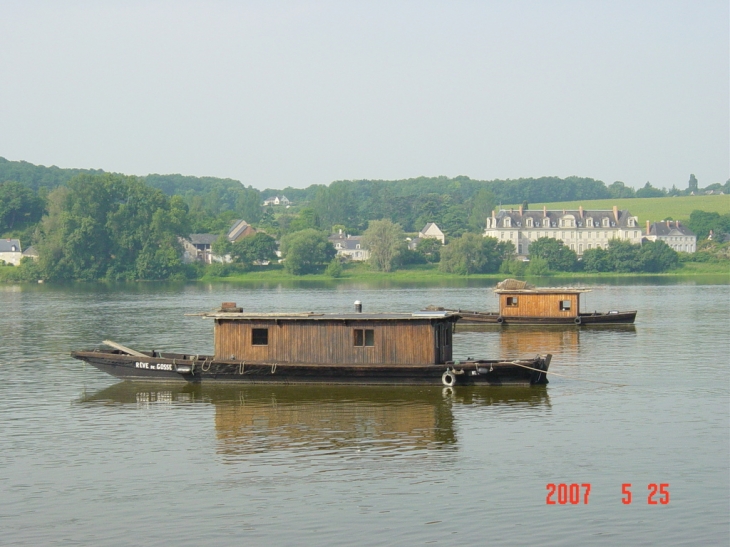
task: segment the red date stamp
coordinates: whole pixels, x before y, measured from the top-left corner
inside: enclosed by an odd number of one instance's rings
[[[564,505],[569,504],[571,505],[588,504],[591,487],[591,483],[548,483],[546,486],[548,493],[546,497],[546,504],[551,505]],[[648,494],[647,499],[647,505],[666,505],[670,503],[669,483],[651,483],[647,485]],[[633,498],[632,489],[632,483],[623,483],[621,491],[622,495],[621,502],[625,505],[631,505]]]
[[[545,502],[549,505],[553,505],[557,504],[564,505],[568,503],[575,505],[580,504],[582,499],[582,504],[588,504],[591,487],[590,483],[573,483],[571,484],[559,483],[560,484],[550,483],[546,485],[548,492]],[[583,494],[581,497],[581,490]]]

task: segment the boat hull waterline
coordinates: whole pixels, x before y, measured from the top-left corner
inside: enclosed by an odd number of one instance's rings
[[[501,315],[495,312],[487,312],[456,310],[447,310],[460,315],[459,324],[499,324],[506,325],[511,324],[534,325],[600,325],[633,324],[638,311],[626,311],[582,313],[574,317],[538,317]]]
[[[95,349],[86,351],[74,351],[70,356],[86,362],[100,370],[122,380],[156,382],[283,384],[346,384],[369,385],[442,385],[450,387],[464,385],[538,385],[547,383],[547,373],[552,356],[548,354],[531,359],[509,360],[481,360],[451,361],[441,364],[411,365],[404,364],[390,365],[328,365],[322,364],[254,362],[215,359],[211,356],[172,353],[148,352],[132,355],[116,350]]]

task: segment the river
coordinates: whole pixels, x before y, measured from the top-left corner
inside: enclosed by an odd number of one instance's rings
[[[318,387],[209,387],[124,384],[69,356],[70,350],[94,347],[107,338],[138,349],[212,352],[212,323],[190,315],[232,300],[250,311],[351,311],[354,300],[361,300],[365,311],[412,311],[430,304],[467,309],[496,309],[497,302],[486,282],[457,287],[380,287],[363,284],[311,284],[242,286],[230,284],[48,285],[0,286],[0,545],[319,545],[730,545],[730,285],[686,283],[597,285],[586,296],[583,310],[638,309],[636,325],[618,328],[510,328],[473,331],[458,327],[454,338],[455,358],[525,356],[553,352],[550,385],[530,388]]]

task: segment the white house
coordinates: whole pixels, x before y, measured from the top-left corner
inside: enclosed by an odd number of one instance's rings
[[[361,240],[361,236],[354,236],[343,234],[341,230],[338,234],[335,234],[328,237],[328,240],[332,243],[336,250],[338,255],[354,261],[364,261],[369,259],[370,255],[370,251],[363,246]]]
[[[283,194],[281,197],[277,196],[270,197],[265,200],[263,204],[264,206],[275,205],[273,206],[283,205],[288,206],[291,204],[290,200],[286,198]]]
[[[5,263],[15,265],[13,266],[18,266],[22,257],[22,251],[20,243],[18,239],[0,239],[0,261],[4,261]]]
[[[423,229],[418,233],[418,238],[423,239],[427,238],[438,239],[442,244],[445,244],[445,236],[444,234],[435,223],[427,223]]]
[[[584,210],[581,205],[578,210],[549,210],[545,207],[541,210],[524,210],[521,205],[518,210],[508,210],[493,211],[491,217],[487,219],[484,235],[503,241],[511,241],[514,245],[518,255],[528,256],[530,244],[540,238],[549,237],[560,240],[580,257],[587,250],[595,248],[606,248],[610,240],[617,239],[629,241],[634,244],[641,244],[642,232],[637,217],[631,215],[628,210],[620,210],[615,206],[610,210]]]
[[[663,241],[676,251],[680,252],[695,253],[697,236],[679,221],[666,221],[656,222],[652,224],[647,220],[646,223],[646,239],[652,241]]]

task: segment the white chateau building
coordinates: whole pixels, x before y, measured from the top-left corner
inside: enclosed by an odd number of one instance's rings
[[[620,210],[615,205],[612,210],[584,210],[581,205],[578,210],[549,210],[545,207],[541,210],[525,210],[521,207],[517,210],[508,210],[493,211],[491,217],[487,219],[484,235],[503,241],[512,241],[518,255],[528,256],[530,244],[540,238],[549,237],[560,240],[580,256],[587,250],[595,248],[606,248],[611,239],[627,240],[634,244],[642,244],[642,231],[637,217],[631,215],[628,210]]]
[[[647,219],[646,224],[646,239],[650,241],[663,241],[673,249],[679,252],[683,252],[692,253],[696,252],[696,243],[697,237],[689,228],[685,226],[679,221],[663,221],[651,224]]]

